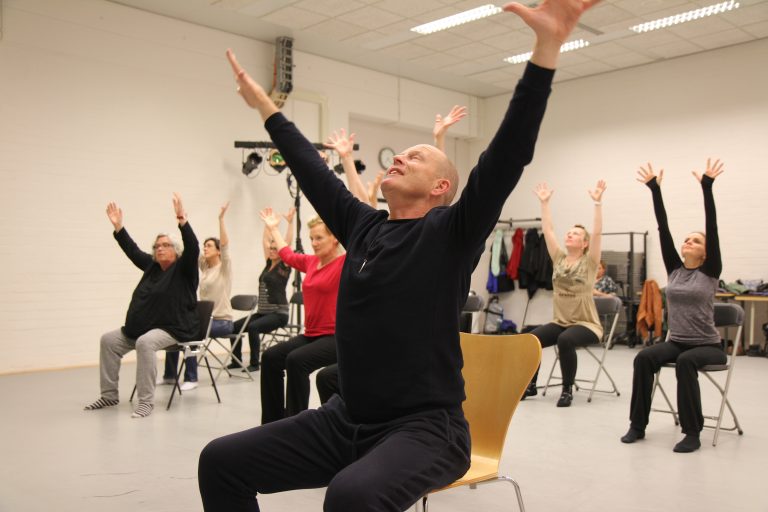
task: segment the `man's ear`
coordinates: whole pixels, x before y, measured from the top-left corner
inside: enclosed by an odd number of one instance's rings
[[[431,195],[436,196],[442,195],[449,192],[451,187],[450,180],[443,178],[438,179],[430,193]]]

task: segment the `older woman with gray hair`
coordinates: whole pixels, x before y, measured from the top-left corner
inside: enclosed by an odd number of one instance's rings
[[[102,335],[100,345],[100,373],[101,397],[87,406],[84,410],[96,410],[118,405],[118,384],[120,365],[123,355],[135,349],[137,353],[136,385],[139,401],[131,417],[142,418],[150,415],[153,409],[156,372],[156,352],[182,341],[193,341],[198,331],[196,312],[196,292],[199,280],[197,262],[199,254],[198,241],[189,223],[180,197],[174,193],[173,201],[174,209],[183,244],[183,249],[166,234],[159,234],[154,241],[151,254],[142,251],[132,239],[124,227],[122,210],[113,202],[107,206],[107,215],[114,228],[114,236],[120,247],[132,263],[141,270],[143,274],[134,292],[129,305],[124,326]]]

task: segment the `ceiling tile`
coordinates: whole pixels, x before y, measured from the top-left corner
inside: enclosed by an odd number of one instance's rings
[[[622,54],[609,56],[601,58],[602,61],[617,68],[630,67],[650,63],[657,59],[653,57],[635,52],[629,52]]]
[[[376,30],[380,27],[388,25],[403,20],[404,16],[396,14],[371,6],[367,6],[345,14],[338,16],[339,20],[348,22],[359,25],[371,30]]]
[[[497,53],[499,49],[477,42],[463,45],[444,51],[446,53],[469,60],[474,60]]]
[[[702,48],[688,41],[680,40],[681,41],[671,42],[648,49],[648,54],[657,56],[663,58],[670,58],[695,53],[701,51]]]
[[[743,30],[748,33],[757,38],[763,38],[768,37],[768,21],[763,21],[761,22],[747,25],[743,27]]]
[[[705,49],[712,49],[742,43],[753,39],[752,35],[740,29],[732,29],[692,39],[693,43]]]
[[[472,43],[468,39],[453,35],[446,32],[440,32],[420,37],[414,40],[414,43],[437,51],[441,51]]]
[[[326,20],[326,16],[315,13],[302,9],[290,6],[272,12],[262,17],[261,20],[290,28],[301,29],[320,22]]]
[[[302,30],[302,34],[320,35],[327,39],[334,41],[341,41],[362,33],[368,32],[366,28],[349,23],[341,22],[336,19],[329,19]]]
[[[387,48],[383,48],[380,52],[394,58],[409,60],[429,55],[434,53],[434,51],[425,47],[409,43],[404,43]]]
[[[438,69],[446,66],[458,64],[462,59],[442,53],[434,53],[427,56],[411,60],[409,62],[415,65],[422,66],[432,69]]]
[[[330,17],[335,17],[363,7],[366,5],[356,0],[302,0],[295,4],[295,6],[310,11]]]

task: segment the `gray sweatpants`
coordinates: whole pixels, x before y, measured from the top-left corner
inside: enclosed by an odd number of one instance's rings
[[[118,389],[119,373],[122,356],[135,349],[137,353],[136,385],[139,402],[148,403],[153,403],[157,369],[156,352],[177,343],[176,339],[166,332],[160,329],[152,329],[135,340],[123,334],[120,328],[102,335],[100,342],[100,376],[101,394],[102,398],[118,400]]]

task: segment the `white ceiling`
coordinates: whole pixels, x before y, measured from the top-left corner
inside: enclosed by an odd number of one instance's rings
[[[296,50],[345,62],[481,97],[486,97],[511,91],[524,66],[504,63],[503,58],[531,50],[532,33],[515,15],[504,13],[431,35],[422,36],[409,31],[411,27],[485,4],[489,0],[110,0],[128,6],[271,43],[279,36],[292,36]],[[672,58],[768,37],[768,0],[740,0],[740,9],[641,35],[627,29],[632,25],[718,3],[723,0],[605,0],[585,14],[572,37],[590,40],[590,47],[562,55],[556,81],[562,81]]]

